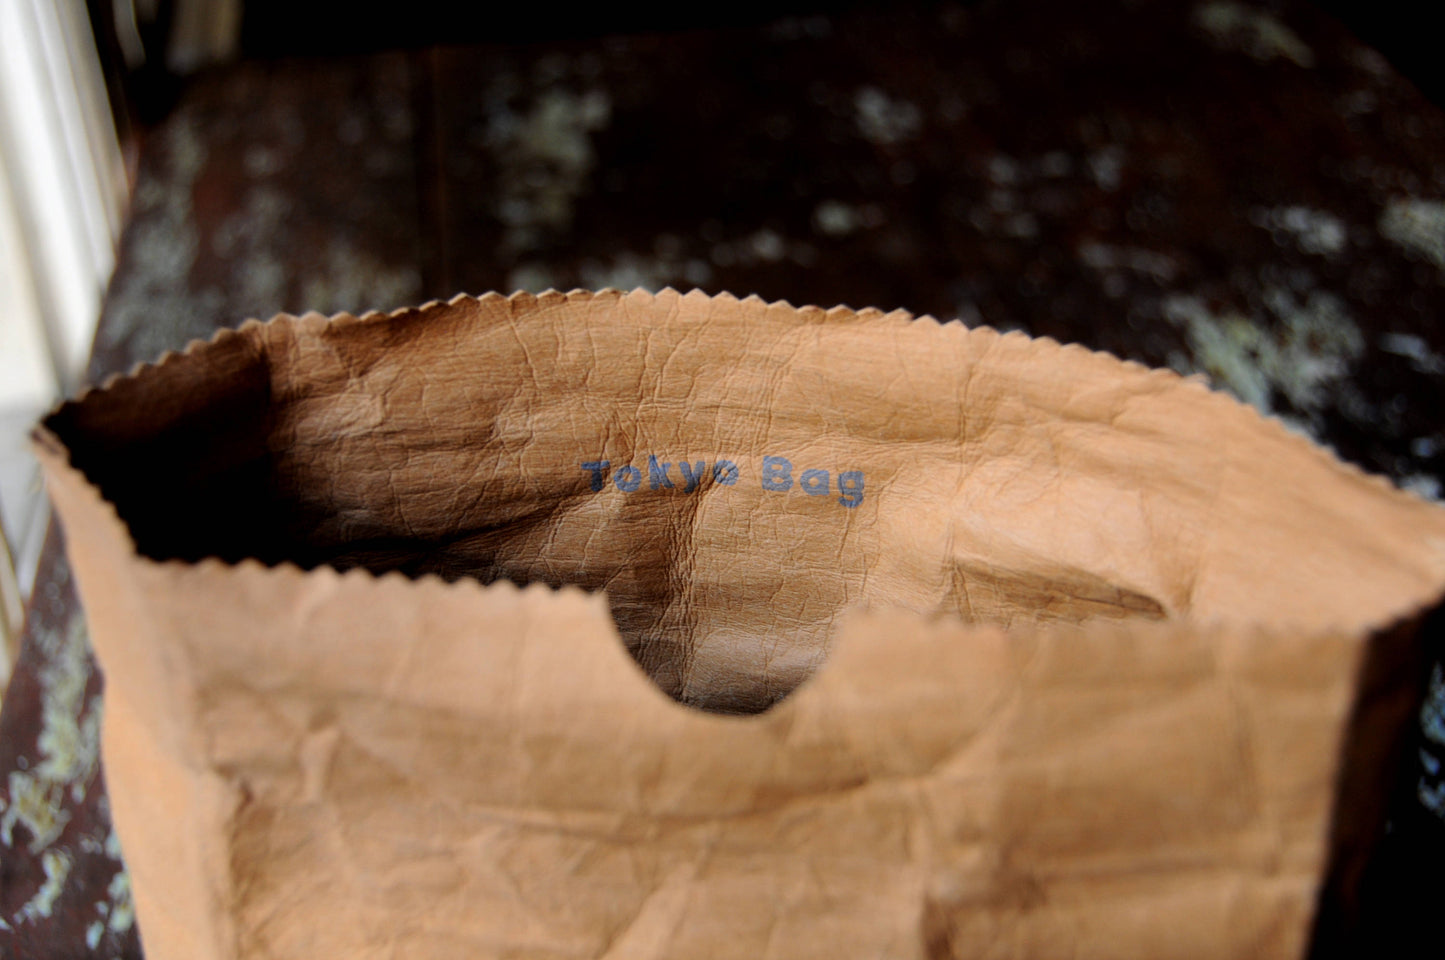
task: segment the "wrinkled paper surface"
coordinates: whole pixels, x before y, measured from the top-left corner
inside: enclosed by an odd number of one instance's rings
[[[1348,865],[1351,824],[1377,821],[1381,798],[1341,801],[1342,759],[1362,726],[1380,741],[1354,753],[1385,764],[1411,709],[1412,677],[1362,697],[1366,660],[1409,661],[1410,623],[1445,591],[1445,511],[1394,490],[1202,384],[1075,347],[905,317],[690,294],[582,293],[460,299],[395,314],[250,322],[65,405],[36,433],[107,679],[103,758],[148,958],[458,957],[597,958],[1294,957],[1306,948],[1322,885]]]

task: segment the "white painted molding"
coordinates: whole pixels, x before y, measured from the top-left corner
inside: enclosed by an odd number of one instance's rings
[[[48,351],[54,388],[65,392],[77,387],[89,354],[104,288],[112,270],[125,193],[125,175],[88,19],[82,0],[0,0],[0,166],[8,195],[5,226],[7,256],[0,264],[7,290],[0,327],[38,326]],[[0,354],[0,402],[10,401],[21,385],[30,390],[36,374],[15,369],[20,362],[31,362],[27,353],[14,360]],[[35,334],[5,330],[3,342],[29,342]]]
[[[0,0],[0,528],[14,558],[13,585],[28,594],[45,531],[47,510],[36,467],[25,446],[25,435],[36,416],[61,396],[79,388],[89,356],[104,292],[112,271],[127,192],[126,177],[91,27],[83,0]]]

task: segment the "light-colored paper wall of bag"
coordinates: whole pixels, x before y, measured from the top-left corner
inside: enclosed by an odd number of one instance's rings
[[[1329,862],[1340,765],[1365,658],[1411,636],[1378,632],[1435,604],[1445,586],[1445,511],[1390,489],[1204,385],[1074,347],[870,311],[824,310],[667,292],[464,298],[394,315],[249,324],[64,407],[37,436],[107,677],[104,760],[148,956],[911,957],[1299,956]]]

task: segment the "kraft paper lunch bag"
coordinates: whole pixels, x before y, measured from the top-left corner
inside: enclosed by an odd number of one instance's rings
[[[389,314],[252,320],[65,403],[35,432],[107,683],[102,758],[150,960],[261,958],[1216,958],[1301,956],[1326,911],[1343,930],[1385,811],[1385,794],[1418,704],[1423,625],[1445,591],[1445,510],[1394,489],[1202,383],[1056,342],[869,310],[824,309],[667,291],[464,297]]]

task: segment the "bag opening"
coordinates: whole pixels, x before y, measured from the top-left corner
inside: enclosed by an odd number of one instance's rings
[[[1339,516],[1330,485],[1363,481],[1224,398],[1174,377],[1050,343],[876,315],[709,297],[604,293],[459,300],[388,316],[255,322],[63,407],[45,422],[128,525],[139,553],[156,561],[255,558],[265,563],[585,587],[605,591],[627,648],[664,691],[685,703],[725,713],[759,712],[788,694],[823,662],[838,615],[853,606],[900,607],[998,624],[1180,616],[1280,620],[1359,615],[1361,591],[1383,580],[1327,566],[1360,546],[1355,520]],[[1316,558],[1298,556],[1299,532],[1310,528],[1325,546]],[[1320,482],[1286,489],[1272,484],[1302,473]],[[1397,516],[1365,539],[1409,526]]]

